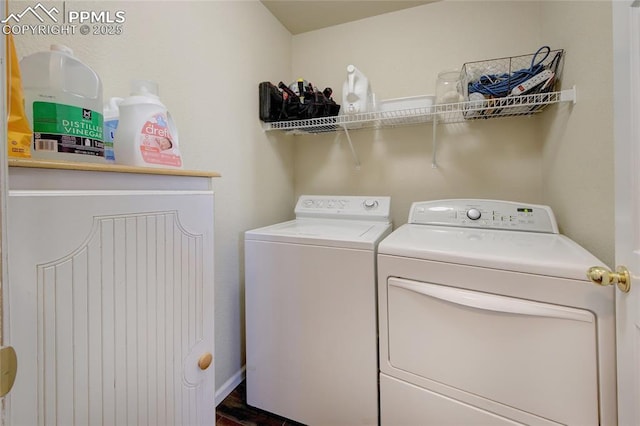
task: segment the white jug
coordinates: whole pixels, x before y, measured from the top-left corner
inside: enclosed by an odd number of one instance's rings
[[[169,112],[158,96],[158,88],[155,82],[147,80],[133,80],[132,85],[132,94],[119,103],[119,121],[113,144],[116,163],[135,166],[161,168],[182,168],[182,160],[178,145],[178,132]]]
[[[344,114],[356,114],[375,111],[375,106],[374,95],[368,78],[352,64],[347,67],[347,78],[343,85],[342,96],[342,110]]]
[[[105,162],[103,140],[103,89],[100,77],[94,70],[74,56],[73,51],[66,46],[55,44],[47,51],[37,52],[23,58],[20,63],[25,100],[25,112],[34,132],[33,141],[32,158],[86,162]]]

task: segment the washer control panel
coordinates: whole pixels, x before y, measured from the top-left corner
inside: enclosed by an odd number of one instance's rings
[[[296,218],[318,218],[347,219],[368,220],[389,222],[390,214],[390,197],[368,196],[329,196],[303,195],[299,197],[295,210]]]
[[[553,213],[549,206],[519,203],[509,201],[466,199],[450,199],[446,200],[425,201],[413,203],[410,211],[408,223],[416,224],[451,226],[526,231],[548,233],[558,233],[558,227]]]

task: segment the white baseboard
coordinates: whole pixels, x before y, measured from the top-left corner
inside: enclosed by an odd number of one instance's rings
[[[215,405],[217,406],[238,386],[245,378],[245,365],[240,370],[227,380],[220,388],[216,390],[215,395]]]

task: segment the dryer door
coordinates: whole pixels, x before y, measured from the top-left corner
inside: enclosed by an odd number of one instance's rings
[[[435,383],[474,395],[475,404],[485,399],[494,411],[496,403],[564,424],[598,425],[598,415],[596,324],[595,316],[589,311],[445,286],[390,277],[387,282],[388,334],[388,349],[389,359],[383,368],[410,374],[418,385],[429,387],[429,383]]]

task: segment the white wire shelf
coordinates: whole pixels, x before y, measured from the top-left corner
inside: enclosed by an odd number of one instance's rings
[[[272,122],[263,123],[263,129],[267,131],[279,130],[295,134],[324,133],[345,130],[353,130],[371,128],[381,128],[412,125],[432,122],[441,123],[455,123],[494,118],[531,115],[541,112],[547,105],[562,102],[576,102],[576,91],[575,87],[561,91],[537,94],[471,101],[456,103],[435,105],[427,107],[404,109],[392,111],[376,112],[299,120]]]

